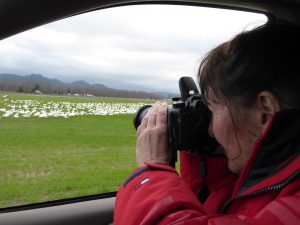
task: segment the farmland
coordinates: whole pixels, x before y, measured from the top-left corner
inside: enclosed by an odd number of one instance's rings
[[[123,99],[46,96],[24,95],[9,93],[0,93],[0,174],[0,207],[6,207],[54,200],[115,191],[135,167],[135,131],[132,124],[133,114],[141,105],[152,103],[147,101]]]

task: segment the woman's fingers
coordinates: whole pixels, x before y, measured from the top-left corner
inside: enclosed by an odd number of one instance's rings
[[[148,122],[148,118],[146,117],[145,116],[142,120],[141,124],[140,125],[137,129],[137,136],[139,136],[142,131],[147,127]]]
[[[142,120],[140,125],[137,129],[137,135],[138,137],[143,130],[144,130],[148,127],[154,127],[156,124],[156,118],[157,110],[157,105],[153,105],[148,111]]]
[[[160,126],[163,125],[167,125],[167,104],[165,103],[163,103],[159,105],[156,118],[156,124]]]
[[[165,105],[164,106],[167,104],[163,103],[157,102],[149,109],[147,113],[143,119],[141,124],[141,128],[145,128],[147,127],[152,128],[150,127],[155,127],[157,122],[157,117],[163,112],[159,112],[163,109],[161,109],[161,105]]]
[[[143,119],[141,125],[138,127],[137,134],[138,135],[136,149],[137,162],[140,167],[146,162],[165,164],[167,165],[169,162],[169,150],[167,140],[167,131],[166,133],[167,127],[166,125],[167,121],[167,104],[163,103],[157,103],[151,108]]]
[[[150,127],[155,127],[156,123],[156,119],[158,111],[159,105],[156,104],[152,107],[151,107],[145,117],[149,118],[148,119],[147,127],[152,128]]]

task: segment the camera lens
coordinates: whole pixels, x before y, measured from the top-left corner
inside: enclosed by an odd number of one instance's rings
[[[134,117],[134,120],[133,121],[135,129],[137,129],[140,124],[141,124],[142,120],[152,105],[145,105],[141,107],[136,113]]]

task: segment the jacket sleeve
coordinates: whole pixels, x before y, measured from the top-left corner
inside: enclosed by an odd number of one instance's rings
[[[118,191],[115,205],[114,224],[117,225],[142,225],[167,224],[173,221],[183,221],[186,219],[205,215],[205,211],[194,194],[182,179],[178,175],[175,169],[169,166],[154,164],[147,164],[147,166],[139,169],[132,174]]]
[[[187,185],[178,175],[176,171],[171,167],[163,165],[152,164],[148,164],[148,166],[141,168],[132,174],[120,189],[118,193],[115,206],[114,225],[182,225],[186,224],[193,225],[226,225],[230,224],[241,225],[262,225],[267,224],[278,225],[287,224],[285,225],[300,224],[299,213],[296,209],[299,209],[300,203],[299,196],[288,196],[271,202],[257,213],[251,217],[240,214],[225,215],[207,212]]]

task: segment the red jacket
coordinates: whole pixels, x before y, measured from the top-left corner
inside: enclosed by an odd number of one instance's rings
[[[114,221],[114,225],[163,225],[167,224],[178,225],[188,224],[193,225],[262,225],[266,224],[277,225],[300,225],[300,112],[291,110],[279,113],[273,117],[269,127],[255,145],[250,159],[239,177],[234,175],[228,171],[226,159],[222,157],[211,157],[197,156],[181,151],[181,177],[172,167],[156,164],[150,164],[135,171],[120,188],[116,199]],[[201,170],[206,163],[205,173]]]

